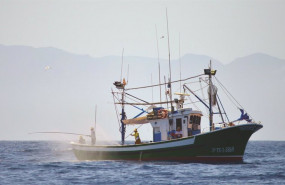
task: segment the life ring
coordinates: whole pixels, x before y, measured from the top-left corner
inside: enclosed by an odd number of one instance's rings
[[[160,109],[159,111],[158,109],[158,115],[160,115],[161,119],[163,119],[167,117],[168,115],[168,111],[164,109]]]

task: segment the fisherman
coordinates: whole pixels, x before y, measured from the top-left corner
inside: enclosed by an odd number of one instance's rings
[[[84,138],[82,137],[84,136],[80,136],[79,139],[79,143],[81,144],[85,144],[86,142]]]
[[[177,129],[175,133],[175,137],[178,138],[182,138],[182,132],[180,128],[181,127],[177,127]]]
[[[94,145],[95,145],[96,140],[94,128],[92,126],[91,128],[91,136],[90,134],[91,138],[91,144]]]
[[[138,131],[137,130],[136,128],[134,131],[134,134],[130,134],[135,137],[135,144],[141,144],[141,142]]]

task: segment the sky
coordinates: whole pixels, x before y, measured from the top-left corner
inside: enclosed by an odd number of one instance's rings
[[[37,47],[52,47],[61,49],[71,53],[95,57],[114,56],[121,56],[124,47],[124,56],[136,56],[149,57],[153,59],[157,57],[157,36],[160,57],[166,59],[168,55],[166,9],[168,14],[171,59],[176,59],[188,53],[210,56],[224,64],[228,64],[237,58],[257,53],[264,53],[278,58],[285,59],[285,36],[285,1],[273,0],[170,0],[163,1],[159,0],[27,0],[23,1],[17,0],[0,0],[0,45],[19,45]]]
[[[241,0],[237,1],[227,0],[170,0],[163,1],[155,0],[57,0],[0,0],[0,44],[9,45],[21,45],[37,47],[56,47],[74,53],[88,55],[95,57],[114,55],[120,56],[123,48],[127,56],[157,57],[156,42],[156,26],[159,38],[165,35],[165,39],[159,39],[159,48],[161,57],[167,58],[167,44],[166,7],[168,12],[171,58],[179,58],[179,40],[180,42],[180,56],[190,53],[208,55],[223,63],[229,63],[236,58],[260,52],[281,58],[285,58],[285,53],[283,49],[285,45],[285,10],[285,1],[271,0]]]

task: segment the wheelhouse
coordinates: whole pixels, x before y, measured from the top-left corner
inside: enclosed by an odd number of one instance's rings
[[[149,121],[149,122],[153,128],[153,140],[154,142],[163,141],[185,137],[192,136],[200,133],[201,131],[201,125],[200,127],[202,113],[199,111],[192,110],[191,108],[183,108],[168,114],[170,115],[166,118],[164,118],[158,119],[160,118],[158,114],[159,111],[155,110],[153,111],[153,115],[149,116],[149,115],[146,117],[151,118],[155,118],[150,120]],[[171,111],[166,111],[169,112]]]

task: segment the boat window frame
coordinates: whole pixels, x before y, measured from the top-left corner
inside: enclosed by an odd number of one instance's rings
[[[201,128],[201,115],[197,114],[190,114],[190,118],[188,124],[188,128],[189,128],[193,131],[200,130]]]
[[[178,126],[178,120],[181,120],[179,121],[180,123],[180,127],[179,125],[181,131],[183,129],[182,126],[182,120],[183,122],[182,118],[176,118],[176,126],[175,124],[176,129],[174,130],[177,130]]]

